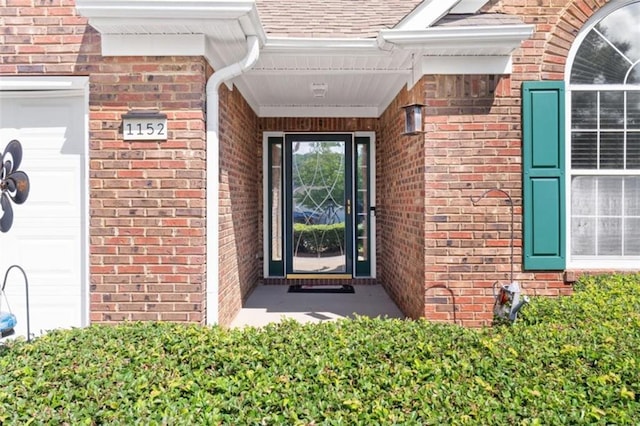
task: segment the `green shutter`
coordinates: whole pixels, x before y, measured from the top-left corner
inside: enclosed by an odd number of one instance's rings
[[[560,81],[524,82],[522,87],[523,99],[523,207],[524,223],[523,248],[525,270],[563,270],[565,266],[566,225],[565,175],[564,83]]]

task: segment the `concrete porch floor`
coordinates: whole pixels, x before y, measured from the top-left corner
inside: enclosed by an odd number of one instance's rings
[[[230,327],[254,326],[258,327],[285,319],[294,319],[302,323],[328,321],[343,318],[352,318],[354,314],[363,316],[376,317],[403,318],[405,317],[380,285],[354,285],[355,293],[351,294],[335,293],[288,293],[288,285],[258,285],[251,294],[241,310],[232,322]]]

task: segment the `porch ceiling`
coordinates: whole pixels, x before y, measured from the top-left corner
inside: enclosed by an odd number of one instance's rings
[[[272,116],[379,117],[404,85],[411,86],[425,74],[509,73],[511,69],[511,52],[532,34],[533,28],[516,20],[492,19],[477,20],[473,15],[484,2],[480,0],[425,0],[392,29],[378,29],[377,38],[347,38],[343,35],[327,38],[273,36],[266,34],[254,0],[77,0],[77,9],[102,36],[102,53],[106,56],[199,56],[204,55],[215,70],[240,60],[246,53],[246,36],[253,35],[259,38],[261,47],[259,60],[253,68],[233,81],[258,116]],[[438,22],[451,9],[472,14],[472,18],[446,19],[439,27]]]
[[[259,60],[252,69],[237,79],[235,83],[259,116],[356,116],[377,117],[407,82],[411,74],[412,65],[409,52],[399,50],[385,51],[379,49],[374,40],[368,40],[360,46],[341,45],[337,43],[330,47],[322,47],[322,43],[331,43],[324,41],[296,40],[304,46],[286,46],[271,39],[265,46]],[[282,42],[294,44],[290,39]]]

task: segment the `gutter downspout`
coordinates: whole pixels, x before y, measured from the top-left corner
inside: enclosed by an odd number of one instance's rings
[[[247,53],[245,57],[237,62],[214,72],[209,79],[206,86],[206,103],[207,107],[206,128],[206,226],[207,233],[206,242],[207,251],[206,258],[207,265],[206,274],[206,325],[218,324],[219,318],[219,237],[219,200],[220,176],[219,151],[220,147],[219,132],[219,89],[222,84],[229,80],[242,74],[251,68],[259,58],[259,40],[257,36],[247,36]]]

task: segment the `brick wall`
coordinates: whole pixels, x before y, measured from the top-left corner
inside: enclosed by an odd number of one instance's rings
[[[262,271],[260,260],[262,256],[261,222],[262,201],[261,197],[262,181],[258,171],[262,168],[261,139],[258,135],[258,118],[237,90],[229,91],[224,85],[220,90],[220,170],[219,277],[219,324],[228,325],[240,309],[243,302],[254,288]]]
[[[100,36],[77,15],[72,0],[6,0],[0,9],[0,74],[7,75],[85,75],[90,76],[90,227],[90,318],[92,322],[154,319],[203,322],[204,227],[204,181],[205,159],[204,104],[205,62],[202,58],[100,57]],[[123,142],[120,126],[122,114],[131,109],[157,109],[168,115],[169,138],[166,142]]]
[[[201,58],[96,58],[91,75],[90,116],[90,168],[91,319],[94,323],[127,320],[144,320],[203,321],[205,253],[205,121],[204,112],[205,61]],[[150,109],[156,109],[168,115],[168,140],[160,142],[137,142],[123,141],[120,126],[122,113],[130,109]]]
[[[425,317],[434,320],[455,321],[467,325],[483,325],[492,319],[493,282],[509,283],[511,267],[511,218],[509,205],[500,193],[492,193],[474,206],[471,197],[479,197],[488,189],[499,188],[509,193],[515,203],[514,244],[514,259],[519,272],[521,229],[521,146],[519,126],[520,101],[508,95],[509,77],[468,75],[464,76],[425,76],[426,120],[426,198],[427,202],[425,263],[427,271],[425,283]]]
[[[414,318],[422,317],[424,312],[425,242],[425,154],[425,144],[423,135],[404,135],[404,111],[401,106],[423,100],[423,83],[419,82],[409,91],[403,90],[392,102],[380,118],[378,140],[376,145],[377,201],[376,211],[378,274],[378,281],[383,285],[404,314]]]
[[[77,16],[73,0],[50,0],[46,1],[30,0],[8,0],[1,2],[0,15],[0,74],[10,75],[23,74],[56,74],[60,75],[81,74],[87,70],[88,61],[87,54],[95,54],[98,41],[94,32],[90,31],[86,24],[86,20]]]
[[[426,245],[425,316],[431,320],[453,321],[470,326],[488,325],[492,320],[493,283],[509,284],[511,276],[511,220],[509,206],[504,196],[496,192],[474,205],[471,200],[493,187],[508,191],[514,202],[514,279],[520,282],[525,294],[554,296],[571,293],[571,288],[562,272],[522,272],[522,224],[520,86],[524,80],[562,79],[567,55],[573,41],[583,24],[605,1],[590,2],[558,0],[542,0],[534,2],[510,1],[492,1],[485,10],[520,15],[526,23],[535,24],[536,32],[532,38],[523,42],[522,47],[515,52],[513,72],[511,76],[425,76],[426,126]],[[576,274],[567,274],[569,282]]]

